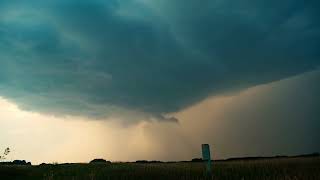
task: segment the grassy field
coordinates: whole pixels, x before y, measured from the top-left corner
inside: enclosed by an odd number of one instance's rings
[[[252,179],[263,180],[271,179],[290,180],[320,180],[320,157],[313,157],[311,158],[287,158],[256,160],[249,160],[243,161],[239,160],[233,161],[224,161],[214,162],[213,167],[213,177],[206,177],[204,173],[205,168],[203,163],[145,163],[123,163],[101,164],[67,164],[53,165],[31,166],[18,166],[0,165],[0,179],[3,180],[9,179],[30,180],[44,179],[42,180],[51,180],[55,179],[60,180],[114,180],[118,179],[121,180],[179,180],[199,180],[204,179],[227,180],[231,179],[240,180],[248,180]]]

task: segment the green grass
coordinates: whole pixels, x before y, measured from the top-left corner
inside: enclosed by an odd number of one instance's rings
[[[158,163],[148,164],[126,163],[114,163],[110,164],[73,164],[37,166],[16,166],[0,165],[0,180],[11,179],[35,180],[39,179],[50,180],[54,179],[61,180],[116,180],[130,180],[128,179],[137,180],[196,180],[207,179],[204,173],[205,167],[203,163]],[[248,180],[252,179],[263,180],[271,179],[290,180],[303,180],[305,179],[316,180],[320,179],[320,157],[314,157],[312,158],[289,158],[273,159],[259,160],[237,161],[227,161],[215,162],[213,165],[213,177],[210,179],[221,180]]]

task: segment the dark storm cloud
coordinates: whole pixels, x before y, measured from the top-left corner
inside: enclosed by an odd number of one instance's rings
[[[276,80],[314,69],[318,66],[320,54],[317,50],[320,40],[320,35],[317,9],[320,7],[316,1],[265,1],[243,1],[239,2],[223,1],[163,1],[98,1],[38,1],[1,1],[0,32],[0,95],[12,100],[25,109],[46,113],[82,115],[101,118],[113,114],[138,114],[147,117],[153,116],[158,119],[175,120],[171,118],[165,118],[163,114],[181,109],[208,96]]]

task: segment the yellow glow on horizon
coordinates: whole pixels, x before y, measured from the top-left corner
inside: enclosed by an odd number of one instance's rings
[[[116,123],[115,120],[102,121],[92,120],[80,117],[58,117],[20,110],[16,105],[0,97],[0,124],[1,128],[0,137],[0,150],[9,147],[13,150],[8,157],[8,160],[19,159],[25,159],[34,163],[39,163],[46,162],[50,163],[55,162],[87,162],[95,158],[105,158],[109,160],[122,161],[133,160],[139,149],[141,152],[140,156],[148,150],[147,145],[144,140],[145,138],[142,129],[145,125],[139,124],[135,126],[124,127]],[[133,153],[126,151],[131,148]]]

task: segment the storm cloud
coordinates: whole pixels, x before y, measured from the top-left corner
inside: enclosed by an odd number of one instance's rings
[[[318,47],[320,47],[320,24],[318,20],[320,3],[316,1],[261,1],[227,1],[164,0],[160,1],[134,0],[121,1],[115,0],[104,1],[100,0],[76,0],[65,1],[59,0],[46,2],[30,1],[0,1],[0,95],[18,104],[21,109],[59,115],[76,115],[103,118],[114,115],[128,115],[133,122],[140,118],[177,121],[177,119],[164,115],[178,111],[210,96],[232,92],[260,84],[266,83],[316,69],[320,64]]]

